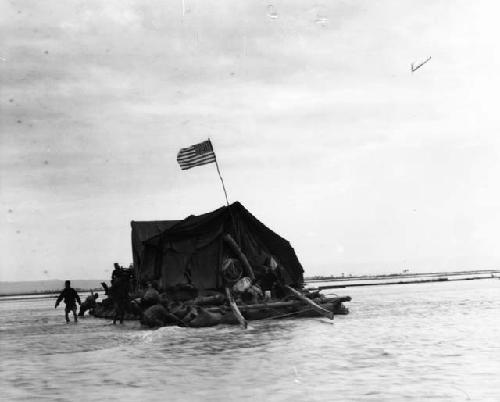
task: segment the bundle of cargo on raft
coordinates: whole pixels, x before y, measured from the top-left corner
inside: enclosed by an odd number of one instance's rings
[[[131,221],[132,235],[133,266],[126,269],[115,264],[110,287],[103,283],[109,297],[96,305],[92,312],[95,317],[116,318],[118,310],[125,311],[124,319],[139,319],[143,325],[150,327],[173,325],[198,327],[232,323],[246,327],[248,320],[253,320],[324,316],[331,319],[337,314],[347,314],[348,310],[343,303],[351,300],[350,296],[340,297],[327,297],[318,291],[309,291],[304,288],[303,269],[290,243],[268,228],[244,208],[238,201],[209,213],[197,216],[192,215],[180,221]]]

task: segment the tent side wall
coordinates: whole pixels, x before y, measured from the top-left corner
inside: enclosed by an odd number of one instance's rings
[[[230,210],[226,207],[222,207],[212,212],[198,216],[191,216],[165,229],[147,240],[140,240],[141,236],[134,237],[134,221],[132,238],[134,257],[138,278],[141,282],[152,280],[160,280],[160,286],[165,287],[188,283],[200,289],[218,288],[222,286],[220,271],[223,254],[227,255],[228,251],[222,239],[224,234],[230,233],[253,264],[260,265],[271,255],[278,259],[285,272],[285,284],[299,284],[303,282],[303,269],[290,243],[268,228],[244,208],[239,202],[230,205]],[[137,247],[137,238],[141,243]],[[159,229],[148,229],[153,232]]]
[[[261,245],[262,248],[275,257],[276,257],[285,270],[286,275],[285,280],[286,284],[303,284],[303,268],[298,259],[294,249],[288,241],[277,234],[266,226],[242,206],[239,202],[237,206],[240,211],[238,215],[243,218],[241,225],[245,227],[244,231],[251,233],[254,241]]]
[[[150,277],[154,270],[156,258],[156,251],[145,246],[146,241],[158,235],[172,227],[180,221],[177,220],[172,220],[168,221],[131,221],[131,237],[134,271],[137,282],[139,283],[145,280],[152,280],[150,279],[144,279]]]
[[[202,247],[198,247],[191,251],[178,251],[171,247],[164,249],[160,271],[160,285],[164,288],[174,286],[178,284],[190,284],[199,289],[212,289],[219,288],[221,284],[220,282],[219,271],[221,256],[221,249],[222,237],[218,236],[214,241],[209,244]]]

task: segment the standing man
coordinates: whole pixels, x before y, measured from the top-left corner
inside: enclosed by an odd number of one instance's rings
[[[69,316],[69,312],[72,311],[73,313],[75,324],[77,321],[77,315],[76,310],[77,312],[76,302],[81,305],[80,299],[77,293],[74,289],[70,287],[70,281],[66,279],[65,284],[65,288],[60,294],[55,304],[55,308],[57,308],[60,302],[64,299],[65,305],[66,305],[65,310],[65,314],[66,322],[69,323],[70,321]]]
[[[109,289],[108,293],[113,302],[115,313],[113,321],[115,325],[118,318],[121,324],[123,324],[126,309],[129,303],[129,280],[128,276],[122,276],[116,278],[112,280],[112,285]]]

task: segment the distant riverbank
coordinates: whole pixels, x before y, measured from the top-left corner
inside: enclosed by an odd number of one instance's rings
[[[495,270],[476,270],[474,271],[435,272],[430,273],[408,274],[374,275],[369,276],[345,277],[332,277],[319,279],[317,278],[313,279],[309,278],[306,282],[310,289],[321,290],[354,287],[391,285],[412,284],[420,284],[436,282],[446,282],[483,279],[500,278],[500,272]]]
[[[417,273],[402,273],[380,274],[367,275],[321,276],[316,276],[306,277],[304,281],[311,283],[311,282],[334,281],[370,280],[397,279],[403,278],[434,277],[465,275],[491,274],[495,276],[500,276],[500,269],[496,270],[475,270],[457,271],[439,272]]]
[[[44,297],[53,294],[59,293],[64,287],[64,280],[41,280],[39,281],[27,281],[5,282],[0,282],[0,297],[27,295]],[[84,292],[92,290],[97,290],[101,289],[101,283],[104,280],[71,279],[71,286],[79,292]]]
[[[60,293],[62,289],[54,291],[47,291],[36,293],[28,293],[12,294],[4,295],[0,294],[0,300],[20,300],[45,299],[56,298]],[[104,290],[101,288],[97,288],[95,289],[75,289],[79,294],[81,298],[83,293],[84,294],[97,291],[98,292]]]

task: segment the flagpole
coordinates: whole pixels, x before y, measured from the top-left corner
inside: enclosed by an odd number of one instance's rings
[[[240,234],[238,230],[237,229],[236,221],[229,203],[227,193],[222,176],[220,170],[217,160],[216,154],[214,150],[215,161],[216,167],[222,186],[225,195],[227,206],[229,212],[230,218],[234,233],[236,237],[238,244],[240,241]],[[212,146],[212,150],[213,149],[213,145],[209,137],[208,140]]]
[[[219,166],[217,161],[217,157],[215,157],[215,162],[218,174],[221,181],[222,185],[226,200],[227,206],[229,206],[228,196],[227,193],[222,176],[221,175]]]
[[[217,156],[216,156],[215,152],[214,152],[216,168],[220,179],[225,196],[227,205],[229,208],[229,204],[227,192],[225,187],[224,183],[220,170],[217,160]],[[212,149],[213,147],[213,145],[209,137],[208,139],[212,145]]]

